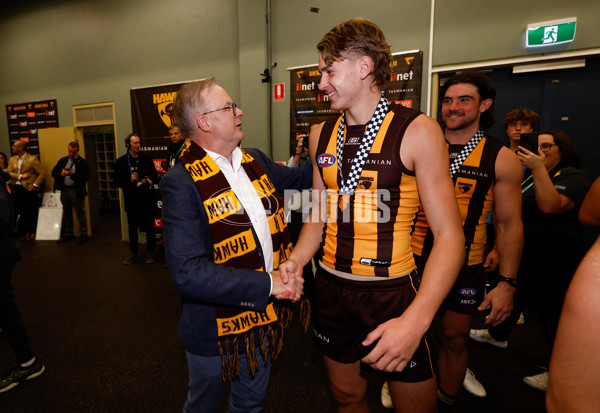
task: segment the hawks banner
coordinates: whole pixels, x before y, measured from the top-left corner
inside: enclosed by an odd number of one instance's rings
[[[142,144],[141,151],[151,157],[160,176],[166,172],[162,165],[166,165],[168,150],[171,141],[169,137],[169,127],[175,123],[172,113],[173,103],[178,91],[186,82],[130,89],[133,132],[138,134]],[[159,233],[162,226],[161,212],[162,205],[158,183],[154,183],[156,200],[155,217],[155,226]]]
[[[290,68],[291,112],[290,137],[290,150],[294,151],[298,137],[308,134],[311,124],[322,122],[332,117],[338,116],[339,112],[330,108],[327,95],[318,89],[321,76],[317,65],[294,68]],[[420,103],[422,72],[422,51],[408,51],[408,52],[393,53],[390,65],[391,75],[386,85],[385,95],[390,102],[395,102],[411,108],[420,109]]]
[[[159,173],[165,172],[162,167],[162,162],[166,161],[168,148],[171,142],[169,138],[169,127],[176,122],[172,115],[173,102],[178,90],[185,83],[177,83],[148,87],[131,89],[130,93],[131,99],[132,121],[133,131],[139,135],[142,143],[142,151],[153,159],[156,168]]]

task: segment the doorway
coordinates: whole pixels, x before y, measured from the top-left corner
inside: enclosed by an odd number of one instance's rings
[[[112,213],[119,214],[119,197],[118,190],[114,183],[114,165],[116,158],[116,153],[114,125],[99,125],[97,126],[87,126],[82,128],[83,138],[87,159],[90,165],[90,177],[88,183],[88,190],[90,201],[90,214],[92,218],[92,223],[100,224],[100,214]]]

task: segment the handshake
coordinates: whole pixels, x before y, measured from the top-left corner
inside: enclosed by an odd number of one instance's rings
[[[273,281],[272,291],[271,295],[280,300],[288,299],[294,302],[299,301],[302,295],[304,280],[302,274],[302,267],[299,267],[296,262],[289,260],[283,263],[282,263],[278,270],[273,271],[270,273]]]

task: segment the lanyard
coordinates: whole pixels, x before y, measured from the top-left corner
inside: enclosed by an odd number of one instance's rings
[[[133,171],[131,163],[131,159],[129,151],[127,153],[127,157],[129,169],[130,176],[132,175]],[[139,161],[139,157],[134,160],[136,161],[135,164],[136,172],[138,169]]]
[[[349,195],[353,194],[377,134],[388,111],[389,103],[382,93],[380,100],[368,124],[364,135],[358,150],[353,160],[348,178],[344,183],[343,172],[343,148],[345,125],[345,111],[342,115],[337,134],[336,149],[336,153],[338,160],[338,167],[341,184],[339,193],[342,195]]]
[[[522,189],[522,194],[523,194],[534,185],[533,178],[532,180],[532,175],[530,175],[521,183]],[[523,187],[527,182],[527,181],[531,179],[531,183],[524,188]]]
[[[171,167],[175,165],[175,162],[176,160],[179,156],[185,146],[185,140],[181,145],[179,149],[175,155],[171,154],[170,156],[170,160],[169,165]]]
[[[522,190],[522,194],[523,194],[534,185],[533,176],[533,174],[532,174],[524,180],[521,184],[521,186],[525,185],[527,181],[531,179],[532,181],[531,183],[524,188]],[[560,175],[561,171],[561,169],[558,169],[555,174],[551,177],[554,178],[559,175]],[[547,172],[550,174],[550,171]]]
[[[461,151],[450,166],[450,173],[453,178],[457,172],[462,164],[482,139],[484,135],[483,131],[479,129],[471,139],[466,143]]]

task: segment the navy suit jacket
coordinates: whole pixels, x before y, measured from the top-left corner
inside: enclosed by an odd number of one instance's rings
[[[176,287],[183,297],[178,330],[178,337],[188,352],[205,356],[218,356],[218,341],[215,311],[217,305],[227,305],[259,311],[265,310],[269,300],[271,282],[269,273],[215,264],[212,238],[205,209],[197,187],[182,163],[178,163],[161,179],[160,186],[163,205],[162,212],[165,252],[169,271]],[[310,187],[312,183],[312,171],[308,168],[292,169],[273,162],[263,153],[256,149],[245,149],[257,160],[282,196],[284,189],[302,190]]]

